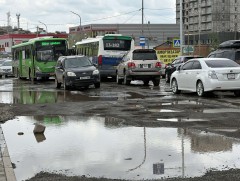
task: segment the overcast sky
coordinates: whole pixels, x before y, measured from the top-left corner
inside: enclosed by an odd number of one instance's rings
[[[36,27],[38,26],[45,29],[45,25],[38,22],[40,21],[47,25],[48,32],[63,31],[68,32],[69,28],[80,24],[80,18],[69,11],[73,11],[81,16],[81,25],[104,23],[102,24],[111,23],[127,24],[130,23],[142,23],[142,13],[141,15],[142,0],[36,0],[0,0],[0,26],[7,26],[7,12],[10,12],[11,17],[10,20],[10,25],[17,26],[16,14],[20,14],[20,28],[27,29],[31,31],[36,31]],[[160,23],[164,23],[171,24],[176,22],[175,11],[175,0],[144,0],[144,24],[149,21],[153,24]]]

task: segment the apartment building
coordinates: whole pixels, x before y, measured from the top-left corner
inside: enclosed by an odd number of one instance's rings
[[[182,0],[183,16],[183,23],[184,31],[185,35],[190,35],[191,42],[195,40],[193,39],[197,39],[199,34],[203,35],[201,41],[204,44],[208,44],[210,40],[206,35],[210,35],[208,34],[213,33],[221,34],[219,38],[223,41],[226,39],[235,39],[239,38],[240,24],[240,0]],[[180,0],[176,0],[176,18],[178,25],[180,22]]]

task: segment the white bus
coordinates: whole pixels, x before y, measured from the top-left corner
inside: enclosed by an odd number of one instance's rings
[[[88,56],[92,61],[93,63],[97,65],[100,72],[101,78],[112,77],[112,78],[116,76],[116,67],[122,59],[123,56],[129,51],[133,49],[134,49],[134,40],[129,36],[123,36],[120,34],[107,34],[104,36],[98,36],[95,38],[88,38],[76,43],[75,46],[76,50],[76,54],[80,54]]]

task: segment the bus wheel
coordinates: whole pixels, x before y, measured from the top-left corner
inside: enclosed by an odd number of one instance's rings
[[[55,76],[55,87],[59,89],[61,86],[61,82],[60,84]]]

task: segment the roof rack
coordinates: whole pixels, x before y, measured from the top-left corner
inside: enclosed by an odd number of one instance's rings
[[[226,41],[220,44],[219,46],[220,50],[222,48],[240,48],[240,40],[228,40],[230,41]]]

